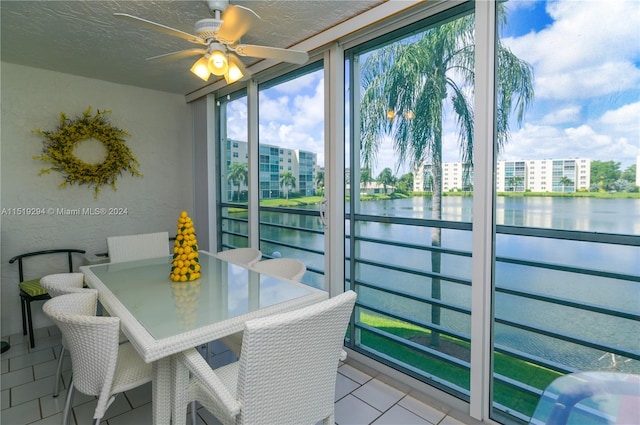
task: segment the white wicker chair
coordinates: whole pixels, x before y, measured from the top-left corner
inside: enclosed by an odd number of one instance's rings
[[[274,258],[254,263],[251,267],[254,271],[297,281],[300,281],[306,271],[306,265],[297,259],[287,258]]]
[[[300,281],[306,271],[306,265],[299,260],[288,258],[275,258],[262,261],[258,261],[248,266],[253,270],[262,273],[293,280]],[[239,357],[242,344],[242,332],[239,332],[223,338],[220,341]]]
[[[248,267],[257,262],[262,258],[262,253],[258,249],[252,248],[237,248],[218,252],[215,255],[219,258],[232,263],[246,266]]]
[[[88,289],[86,293],[77,293],[58,296],[46,302],[43,307],[45,314],[57,324],[67,342],[67,347],[71,354],[73,379],[68,389],[63,416],[63,425],[68,423],[74,388],[85,394],[99,397],[94,414],[95,424],[98,424],[117,394],[135,388],[152,380],[152,365],[144,363],[130,343],[119,344],[118,340],[120,323],[120,319],[116,317],[101,317],[95,316],[97,304],[97,290]]]
[[[52,298],[70,293],[76,293],[86,291],[89,289],[84,288],[84,273],[61,273],[44,276],[40,281],[40,285],[49,293]],[[63,336],[62,341],[62,346],[60,350],[56,372],[53,391],[53,397],[57,397],[59,394],[59,386],[61,378],[61,374],[64,354],[66,350],[66,342]]]
[[[168,232],[153,233],[107,237],[107,243],[110,263],[116,263],[168,256],[170,253]]]
[[[224,424],[314,424],[321,420],[326,424],[334,424],[334,402],[336,375],[347,325],[356,299],[355,292],[349,291],[326,301],[294,311],[248,321],[245,325],[242,353],[238,362],[213,370],[194,348],[178,354],[178,360],[188,368],[192,375],[188,391],[175,395],[174,411],[177,419],[186,415],[187,404],[192,401],[198,401]],[[192,420],[197,417],[192,410]]]

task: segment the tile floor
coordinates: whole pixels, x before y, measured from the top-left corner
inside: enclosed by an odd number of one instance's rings
[[[63,388],[57,398],[52,397],[54,376],[60,347],[60,334],[56,326],[36,330],[36,347],[29,350],[27,340],[21,335],[4,336],[1,340],[10,341],[11,349],[1,355],[1,374],[0,378],[1,396],[0,423],[4,425],[47,424],[60,424],[66,392]],[[342,364],[338,371],[335,399],[335,422],[340,425],[352,424],[401,425],[463,425],[475,422],[455,412],[446,412],[421,402],[416,398],[385,383],[348,364]],[[151,423],[151,386],[149,384],[119,396],[109,408],[101,423],[109,425],[142,425]],[[96,401],[94,397],[89,397],[76,392],[74,397],[72,423],[78,425],[91,424]],[[221,344],[212,344],[210,356],[212,366],[216,367],[234,360],[235,356]],[[202,407],[198,412],[198,424],[214,425],[220,423]],[[70,360],[66,355],[63,370],[65,388],[71,376]]]

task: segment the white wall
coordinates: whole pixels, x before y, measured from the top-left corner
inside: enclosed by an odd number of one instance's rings
[[[185,103],[184,96],[127,86],[11,64],[2,63],[0,70],[1,81],[0,164],[1,187],[0,208],[5,209],[0,221],[1,295],[1,336],[21,332],[20,306],[17,283],[17,263],[10,265],[8,260],[19,253],[52,248],[77,247],[91,253],[106,252],[106,236],[164,231],[175,234],[176,221],[180,210],[192,211],[193,205],[193,163],[191,107]],[[44,163],[31,157],[41,154],[42,137],[30,132],[35,129],[56,130],[60,112],[65,112],[70,118],[80,114],[88,107],[113,111],[107,116],[113,126],[124,129],[132,135],[125,141],[140,162],[139,170],[145,177],[119,176],[116,191],[104,186],[96,201],[91,188],[76,185],[58,188],[63,179],[58,172],[37,176]],[[12,215],[8,209],[27,207],[52,208],[75,208],[118,207],[127,209],[127,214],[118,216],[81,216],[50,215],[38,216]],[[50,324],[41,310],[42,302],[32,303],[36,328]],[[33,278],[46,271],[65,271],[37,268],[26,269],[27,278]],[[89,151],[97,152],[103,147],[89,144]],[[74,266],[82,265],[82,257],[77,257]],[[91,156],[89,152],[80,154],[85,159]]]

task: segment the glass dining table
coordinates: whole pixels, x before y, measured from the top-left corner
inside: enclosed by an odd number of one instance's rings
[[[290,280],[255,272],[245,267],[227,262],[206,251],[200,251],[201,278],[190,282],[174,282],[169,279],[172,258],[167,257],[111,264],[103,264],[80,267],[88,286],[98,290],[100,303],[108,313],[121,319],[121,329],[144,361],[153,364],[153,374],[152,395],[154,424],[169,424],[171,420],[171,392],[181,390],[172,387],[188,381],[188,377],[172,375],[173,355],[186,350],[243,330],[245,322],[251,319],[293,310],[328,299],[327,292]],[[174,423],[185,423],[186,418],[174,418]]]

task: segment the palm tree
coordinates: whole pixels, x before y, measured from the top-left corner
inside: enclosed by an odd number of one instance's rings
[[[291,187],[295,187],[296,183],[296,179],[294,175],[289,171],[282,173],[281,176],[280,183],[280,187],[284,187],[285,189],[285,193],[287,201],[288,199],[288,195],[290,186]]]
[[[241,201],[240,200],[240,195],[241,185],[246,185],[248,180],[248,168],[246,163],[233,162],[231,163],[227,177],[228,180],[232,182],[232,185],[237,185],[237,202]]]
[[[524,178],[521,176],[513,176],[508,179],[507,183],[509,187],[510,187],[512,192],[516,192],[519,185],[523,182]]]
[[[371,171],[372,170],[368,167],[361,170],[360,179],[362,184],[363,182],[366,186],[366,184],[372,181]]]
[[[427,30],[421,34],[411,37],[411,41],[394,43],[372,52],[362,65],[361,134],[361,149],[363,166],[370,167],[374,161],[384,136],[390,134],[400,161],[409,162],[414,167],[426,163],[431,165],[432,191],[432,218],[441,220],[443,115],[445,101],[449,101],[457,122],[462,162],[472,167],[474,120],[471,96],[474,80],[474,17],[468,15]],[[517,111],[517,121],[521,124],[525,110],[533,99],[532,67],[518,58],[498,40],[496,51],[498,62],[496,113],[497,143],[499,151],[509,139],[509,119],[513,111]],[[433,248],[431,255],[432,272],[437,276],[441,267],[441,228],[433,228],[431,240]],[[440,299],[440,279],[432,278],[431,298]],[[432,307],[432,323],[440,325],[440,308],[435,303]],[[431,346],[439,346],[439,333],[432,332]],[[505,7],[500,5],[501,22],[505,21]]]
[[[321,194],[324,194],[325,176],[325,175],[324,171],[318,171],[316,174],[315,178],[315,182],[316,186]]]
[[[385,196],[387,193],[387,186],[395,184],[395,180],[396,180],[392,173],[391,169],[387,167],[380,173],[377,179],[378,183],[383,185]]]
[[[566,176],[562,176],[559,181],[560,184],[562,184],[562,192],[565,192],[566,186],[571,186],[573,183],[573,181]]]

